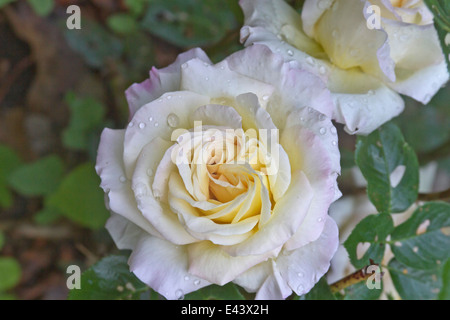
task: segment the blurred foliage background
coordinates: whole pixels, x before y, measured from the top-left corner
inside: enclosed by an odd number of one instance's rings
[[[192,47],[201,46],[215,63],[240,48],[239,31],[244,19],[237,0],[0,0],[0,299],[67,299],[66,267],[75,263],[83,270],[108,254],[116,252],[115,247],[103,226],[108,216],[98,178],[94,171],[95,157],[101,131],[104,127],[121,128],[127,123],[128,113],[124,90],[133,83],[145,80],[152,66],[163,67],[171,63],[179,53]],[[426,107],[408,99],[404,114],[394,120],[401,128],[406,141],[416,150],[421,166],[433,161],[438,163],[441,169],[450,173],[450,91],[447,86]],[[343,169],[351,169],[354,165],[355,137],[345,134],[339,126]],[[81,7],[81,30],[70,30],[66,28],[67,8],[71,3]],[[344,173],[340,179],[341,190],[346,194],[357,192]],[[297,9],[301,8],[302,1],[288,1]]]

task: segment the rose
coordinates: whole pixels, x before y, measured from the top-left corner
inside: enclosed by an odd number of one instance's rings
[[[329,267],[330,261],[338,245],[338,233],[335,223],[327,214],[330,204],[341,195],[335,182],[340,169],[336,130],[330,120],[332,105],[330,93],[320,79],[287,63],[264,46],[255,45],[230,56],[218,64],[212,64],[203,51],[194,49],[180,55],[172,65],[160,70],[152,68],[149,79],[128,89],[126,94],[130,109],[130,122],[125,130],[103,129],[96,166],[111,214],[106,226],[118,247],[133,250],[129,259],[130,270],[141,280],[168,299],[174,299],[211,284],[222,285],[232,281],[250,292],[257,292],[256,298],[273,299],[286,297],[294,291],[299,295],[308,292]]]
[[[382,124],[401,113],[404,107],[404,102],[398,93],[406,95],[426,104],[431,98],[449,78],[445,60],[433,22],[433,16],[422,1],[352,0],[305,0],[301,15],[282,0],[241,0],[240,4],[243,9],[245,17],[245,25],[241,30],[241,41],[248,45],[255,43],[265,44],[288,60],[295,60],[305,69],[314,73],[323,79],[332,93],[335,106],[333,118],[337,121],[346,125],[348,133],[368,134]]]

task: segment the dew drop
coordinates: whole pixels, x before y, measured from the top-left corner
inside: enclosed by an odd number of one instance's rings
[[[319,114],[318,118],[320,122],[321,121],[324,121],[326,118],[327,117],[323,114]]]
[[[326,72],[326,68],[324,66],[320,66],[319,71],[320,74],[324,75]]]
[[[337,145],[337,141],[333,140],[332,143],[333,146],[336,146]]]
[[[177,115],[173,113],[170,113],[167,118],[167,122],[169,126],[173,128],[178,126],[179,122],[179,119]]]
[[[148,119],[150,123],[151,122],[153,121],[153,117],[150,116]]]
[[[319,218],[318,217],[317,222],[322,222],[323,220],[323,218]]]
[[[188,64],[186,63],[184,63],[181,65],[182,69],[186,69],[188,66]]]
[[[135,194],[136,198],[140,198],[146,196],[147,194],[147,187],[142,183],[137,183],[133,188],[133,190]]]
[[[176,299],[181,300],[185,299],[184,298],[184,292],[180,289],[176,290],[175,293]]]
[[[139,128],[142,129],[144,129],[146,126],[146,124],[142,122],[139,124]]]
[[[156,121],[154,124],[155,127],[158,127],[159,125],[158,121],[157,123]]]
[[[126,178],[125,176],[120,176],[119,181],[123,183],[125,183],[127,179]]]
[[[413,246],[413,252],[417,253],[419,249],[416,245],[414,248]]]
[[[153,170],[150,168],[148,168],[146,172],[149,177],[153,176]]]
[[[287,49],[287,53],[289,56],[293,56],[293,51],[289,49],[288,51]]]
[[[320,134],[323,135],[326,133],[326,128],[323,127],[319,129]]]
[[[262,95],[262,100],[267,101],[269,99],[269,95],[264,95],[263,97]]]
[[[334,126],[330,128],[330,132],[334,135],[335,135],[337,134],[337,130]]]
[[[131,121],[128,125],[128,127],[133,127],[134,125],[133,121],[132,123]]]
[[[312,57],[308,56],[306,59],[306,62],[312,66],[315,65],[315,61]]]
[[[207,82],[209,79],[209,77],[206,76],[205,79]]]
[[[199,286],[201,281],[197,279],[197,280],[194,281],[194,284],[198,286],[198,284]]]
[[[189,281],[190,279],[190,278],[187,274],[184,278],[185,281]]]
[[[302,277],[305,275],[301,272],[299,272],[298,271],[297,276],[301,278]]]
[[[337,38],[339,36],[339,32],[337,30],[333,30],[332,32],[332,36],[333,38]]]
[[[167,100],[169,100],[173,97],[170,95],[169,95],[167,96]]]

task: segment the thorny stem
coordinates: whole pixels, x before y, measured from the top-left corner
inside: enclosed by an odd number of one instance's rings
[[[373,265],[377,266],[379,265],[372,262],[374,261],[370,260],[371,264],[363,268],[358,270],[351,274],[337,281],[330,285],[330,289],[333,294],[338,292],[348,287],[363,281],[367,280],[372,274],[373,273],[367,272],[368,267],[373,266]],[[381,272],[381,276],[383,276],[384,272]]]

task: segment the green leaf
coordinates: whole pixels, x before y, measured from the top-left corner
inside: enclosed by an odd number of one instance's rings
[[[10,176],[8,180],[12,188],[24,196],[38,196],[50,194],[56,190],[63,177],[64,171],[64,165],[61,159],[55,155],[50,155],[30,164],[26,164],[16,169]]]
[[[22,160],[20,158],[13,149],[3,145],[0,145],[0,203],[0,207],[4,207],[6,208],[12,205],[12,196],[7,183],[9,177],[11,173],[18,167],[22,164]]]
[[[440,293],[439,294],[438,298],[441,300],[450,300],[450,259],[448,260],[447,260],[442,269],[442,288]]]
[[[141,294],[150,289],[138,279],[134,274],[129,271],[129,267],[127,263],[127,257],[119,255],[112,255],[102,259],[82,274],[81,279],[81,289],[71,289],[68,298],[70,300],[107,300],[138,299]]]
[[[45,207],[33,215],[33,218],[35,222],[42,225],[46,225],[51,223],[58,219],[62,215],[60,211],[52,207]]]
[[[131,13],[137,16],[143,13],[147,1],[145,0],[125,0],[125,4]]]
[[[99,188],[100,180],[96,174],[92,163],[86,163],[77,167],[65,177],[57,191],[48,197],[45,204],[46,207],[52,207],[60,212],[67,217],[83,226],[94,229],[98,229],[104,226],[109,214],[105,207],[103,191]]]
[[[155,0],[150,2],[145,15],[141,23],[142,27],[149,32],[179,47],[185,47],[209,45],[223,38],[229,30],[231,30],[237,26],[235,15],[229,6],[224,6],[223,2],[214,0],[176,0],[172,1],[160,0]]]
[[[8,4],[17,1],[15,0],[0,0],[0,9]]]
[[[391,122],[384,125],[366,137],[358,137],[355,155],[355,160],[366,180],[368,185],[367,188],[368,196],[379,212],[396,213],[405,211],[416,200],[418,192],[419,176],[419,170],[418,161],[414,151],[405,141],[398,127]]]
[[[422,270],[412,268],[403,264],[394,258],[389,262],[388,269],[396,290],[403,300],[427,300],[436,299],[442,287],[441,270],[441,265],[436,265],[434,269]]]
[[[375,288],[371,289],[368,288],[366,281],[362,281],[364,282],[357,283],[344,289],[344,293],[343,298],[345,300],[375,300],[379,299],[380,296],[383,291],[383,285],[382,281],[380,285],[380,289]]]
[[[304,296],[305,300],[336,300],[336,298],[333,293],[332,293],[328,284],[326,280],[326,277],[322,277],[316,285]]]
[[[105,113],[105,110],[102,104],[95,99],[90,97],[84,98],[77,97],[73,92],[69,92],[66,96],[66,101],[68,104],[71,112],[70,123],[63,133],[63,142],[66,147],[77,150],[86,150],[89,146],[91,135],[94,132],[102,125]]]
[[[14,258],[8,257],[0,257],[0,291],[4,291],[12,288],[17,285],[20,279],[21,275],[21,268],[18,262]]]
[[[53,0],[28,0],[28,2],[36,14],[40,16],[46,16],[52,12],[55,4]]]
[[[370,260],[372,260],[376,263],[380,263],[383,258],[385,250],[387,236],[393,231],[394,227],[391,215],[384,213],[379,214],[369,215],[357,224],[350,235],[344,243],[344,246],[348,252],[351,263],[358,269],[360,269],[370,264]]]
[[[115,32],[119,34],[131,34],[137,31],[139,27],[138,22],[137,24],[136,18],[129,14],[123,13],[118,13],[120,14],[115,14],[108,17],[107,22],[108,26]]]
[[[67,28],[63,31],[68,44],[74,51],[81,55],[89,66],[96,68],[103,68],[107,60],[113,60],[117,59],[121,56],[123,49],[121,41],[115,36],[110,33],[99,24],[88,19],[83,19],[81,23],[83,27],[79,29],[68,30]]]
[[[240,292],[237,286],[232,283],[230,283],[223,286],[215,285],[211,285],[186,295],[184,298],[186,300],[243,300],[244,296]]]
[[[393,244],[391,247],[396,259],[403,264],[418,269],[427,269],[434,268],[438,261],[446,261],[450,256],[450,204],[442,202],[429,202],[414,211],[411,217],[403,223],[396,227],[391,236],[391,240]]]

